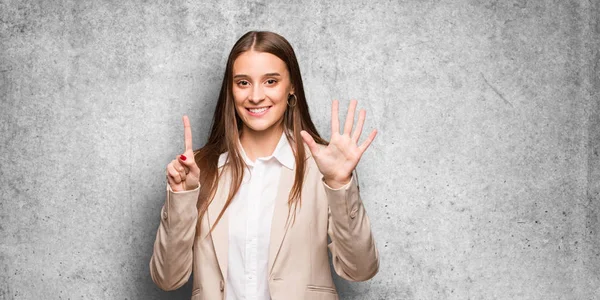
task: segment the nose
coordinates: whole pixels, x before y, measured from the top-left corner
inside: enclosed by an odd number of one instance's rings
[[[254,103],[257,103],[262,101],[265,97],[264,91],[263,90],[261,86],[255,86],[253,89],[249,100]]]

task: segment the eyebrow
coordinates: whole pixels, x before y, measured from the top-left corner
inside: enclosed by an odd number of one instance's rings
[[[264,74],[264,77],[275,76],[281,76],[280,74],[275,72],[276,73],[268,73]],[[235,78],[244,77],[249,77],[248,75],[244,74],[238,74],[233,77],[235,80]]]

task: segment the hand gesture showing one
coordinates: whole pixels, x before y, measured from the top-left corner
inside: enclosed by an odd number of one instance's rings
[[[301,131],[301,135],[308,146],[317,165],[324,178],[325,182],[332,188],[338,188],[348,183],[351,179],[352,172],[357,165],[362,155],[366,150],[374,139],[377,133],[375,128],[365,141],[359,146],[358,141],[361,134],[366,114],[364,109],[360,110],[357,126],[351,135],[352,128],[354,124],[354,115],[357,104],[356,100],[351,100],[345,123],[343,134],[340,134],[339,129],[338,110],[339,102],[335,99],[332,104],[331,119],[331,126],[332,132],[330,142],[328,146],[321,145],[316,143],[310,134],[305,131]]]
[[[190,124],[188,117],[185,115],[183,116],[184,130],[185,152],[169,163],[166,170],[167,179],[171,189],[175,192],[193,190],[199,186],[199,175],[200,171],[194,159],[194,154],[192,148],[192,136]]]

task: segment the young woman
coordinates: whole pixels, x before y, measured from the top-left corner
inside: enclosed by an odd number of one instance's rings
[[[278,34],[262,31],[251,31],[242,36],[235,44],[229,56],[207,144],[196,152],[192,148],[192,134],[187,116],[183,116],[185,151],[167,165],[167,191],[150,263],[151,278],[162,290],[174,290],[186,283],[193,271],[193,286],[192,299],[274,299],[339,299],[330,272],[327,249],[331,251],[334,269],[339,276],[351,281],[362,281],[372,278],[378,271],[379,259],[368,218],[361,200],[355,169],[362,155],[376,136],[375,129],[362,144],[358,144],[366,114],[364,110],[359,111],[358,122],[353,130],[356,101],[351,102],[341,134],[338,116],[338,101],[333,101],[331,113],[331,138],[329,142],[320,137],[310,117],[297,60],[290,44]]]

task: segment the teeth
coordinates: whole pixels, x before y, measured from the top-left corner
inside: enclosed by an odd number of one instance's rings
[[[258,113],[266,111],[269,108],[265,107],[264,108],[256,109],[249,109],[250,111],[254,113]]]

